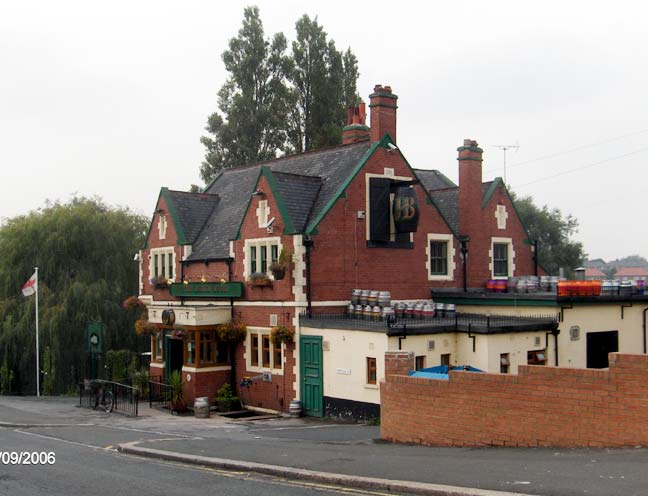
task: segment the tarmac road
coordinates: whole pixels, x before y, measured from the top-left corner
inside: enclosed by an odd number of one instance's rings
[[[136,419],[75,408],[73,399],[0,398],[0,423],[30,420],[32,427],[0,428],[1,449],[6,450],[4,439],[11,439],[15,450],[25,443],[59,442],[62,450],[75,449],[81,454],[85,444],[95,448],[94,456],[108,457],[117,468],[120,455],[112,450],[120,443],[136,443],[135,447],[200,456],[376,478],[404,480],[471,488],[551,496],[593,495],[598,496],[645,496],[648,485],[648,449],[539,449],[485,448],[481,449],[441,448],[390,444],[379,441],[379,428],[362,425],[351,425],[313,419],[282,419],[250,422],[226,420],[222,418],[202,419],[176,417],[143,408],[144,416]],[[134,485],[138,485],[137,472],[130,466],[123,471]],[[147,477],[159,470],[159,462],[148,460],[140,463],[153,463]],[[80,455],[70,463],[83,464],[86,458]],[[71,469],[65,476],[74,479],[74,473]],[[139,465],[130,458],[126,465]],[[0,475],[8,467],[0,465]]]

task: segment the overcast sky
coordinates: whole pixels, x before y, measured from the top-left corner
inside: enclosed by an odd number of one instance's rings
[[[580,220],[579,239],[590,256],[611,259],[637,253],[648,257],[648,230],[646,226],[648,162],[648,124],[647,3],[637,2],[399,2],[328,1],[324,2],[258,1],[267,36],[281,31],[292,41],[296,19],[304,13],[316,16],[340,49],[350,46],[359,59],[359,92],[365,100],[376,83],[390,84],[399,98],[397,143],[413,167],[437,169],[457,181],[456,149],[465,138],[476,139],[484,149],[484,181],[503,174],[504,151],[496,145],[520,145],[507,151],[507,182],[516,193],[532,195],[537,204],[558,208]],[[252,2],[74,1],[2,2],[0,9],[0,217],[12,217],[43,206],[46,199],[67,201],[74,194],[101,196],[107,204],[127,206],[150,217],[161,185],[186,191],[192,183],[201,184],[198,173],[204,150],[199,141],[208,115],[217,108],[217,92],[227,78],[220,56],[241,25],[243,8]]]

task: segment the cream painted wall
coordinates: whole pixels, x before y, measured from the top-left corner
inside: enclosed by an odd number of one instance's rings
[[[558,325],[561,332],[559,336],[559,365],[567,367],[586,368],[587,332],[619,331],[619,352],[626,353],[643,353],[643,329],[642,324],[643,310],[647,305],[635,305],[623,309],[624,315],[621,319],[621,304],[592,305],[578,305],[572,309],[564,309],[564,320]],[[572,340],[569,331],[572,326],[580,326],[579,340]]]
[[[541,314],[542,315],[556,315],[560,312],[560,307],[555,305],[547,306],[506,306],[470,305],[461,305],[457,304],[457,311],[464,313],[471,313],[497,315],[503,315],[524,316]]]
[[[384,377],[384,356],[388,348],[388,339],[385,333],[350,330],[327,329],[301,327],[301,335],[323,336],[323,375],[324,395],[332,397],[376,404],[380,403],[379,383]],[[366,380],[366,357],[376,358],[377,372],[377,378],[376,385],[367,385]]]
[[[469,365],[491,373],[500,373],[500,354],[509,353],[510,367],[509,373],[517,373],[518,365],[527,365],[527,351],[545,349],[546,340],[544,331],[533,332],[515,333],[489,335],[475,334],[475,352],[473,352],[473,341],[467,333],[445,334],[439,334],[423,336],[408,336],[406,340],[402,340],[402,350],[414,352],[415,356],[426,355],[426,367],[430,367],[440,365],[440,355],[444,353],[451,353],[451,365]],[[550,335],[547,353],[548,364],[553,365],[554,350],[553,337]],[[390,351],[398,350],[398,339],[393,337],[390,340]],[[428,339],[435,339],[435,351],[427,351]],[[541,341],[539,346],[535,344],[537,337]]]

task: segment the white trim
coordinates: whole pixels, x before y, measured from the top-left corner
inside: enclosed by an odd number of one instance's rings
[[[155,255],[172,255],[173,275],[172,279],[176,279],[178,273],[176,259],[175,246],[167,246],[163,247],[151,248],[149,252],[149,278],[155,277],[159,275],[154,272],[155,265],[154,264],[154,259]],[[164,268],[164,269],[168,268],[168,261],[164,267]],[[168,273],[165,277],[169,279]]]
[[[139,283],[138,287],[140,296],[143,292],[144,283],[143,278],[143,259],[142,250],[138,250],[138,259],[139,279]]]
[[[150,367],[156,368],[160,368],[164,369],[165,367],[165,362],[160,363],[158,362],[150,362]]]
[[[259,247],[266,246],[267,266],[266,273],[273,281],[274,279],[269,269],[271,262],[272,264],[271,249],[271,245],[277,245],[277,257],[281,252],[282,248],[281,237],[277,236],[273,237],[259,238],[251,239],[247,239],[244,241],[243,252],[243,264],[244,268],[243,273],[243,277],[246,281],[251,274],[251,261],[248,255],[251,247],[253,246],[257,247],[257,269],[260,269],[261,258],[260,257],[260,251]]]
[[[508,213],[505,205],[497,205],[494,216],[497,222],[497,226],[499,230],[505,230],[507,222],[508,217]]]
[[[491,274],[491,278],[494,279],[504,280],[515,275],[515,253],[513,245],[513,238],[495,237],[491,237],[491,245],[489,253],[489,270]],[[494,276],[494,263],[493,258],[494,252],[493,245],[496,244],[508,244],[508,265],[507,276]]]
[[[385,169],[383,174],[365,173],[365,221],[366,241],[370,240],[370,178],[386,178],[405,181],[411,181],[413,177],[386,175],[387,170]],[[394,233],[394,239],[395,237],[395,226],[393,220],[393,216],[390,214],[390,231]],[[391,204],[393,199],[392,195],[390,195],[390,211],[391,213]],[[410,242],[413,238],[413,233],[410,233]]]
[[[258,222],[258,228],[266,228],[268,220],[270,217],[270,209],[268,205],[268,200],[261,200],[258,202],[258,206],[256,210],[256,214]]]
[[[261,336],[266,336],[270,337],[271,328],[267,327],[252,327],[248,326],[245,344],[245,350],[246,370],[256,372],[271,372],[274,376],[274,374],[283,376],[285,359],[285,345],[281,344],[281,368],[274,368],[274,353],[275,345],[270,338],[270,349],[269,366],[265,367],[261,366],[262,362],[263,347],[262,344],[262,337],[259,341],[258,352],[258,366],[252,366],[250,357],[248,357],[248,350],[251,350],[251,334],[257,334]]]
[[[183,247],[183,251],[182,260],[187,260],[191,254],[192,252],[192,245],[184,245]]]
[[[198,367],[184,366],[183,364],[182,371],[187,372],[199,373],[208,372],[227,371],[231,370],[231,365],[223,366],[202,367]]]
[[[444,234],[428,233],[426,247],[425,251],[426,259],[425,265],[428,278],[429,281],[454,281],[454,272],[456,269],[455,257],[456,253],[454,246],[454,236],[451,234]],[[445,275],[432,275],[430,272],[431,268],[430,263],[430,245],[431,241],[443,241],[447,242],[447,267],[448,273]]]
[[[295,297],[295,302],[299,302],[306,303],[306,294],[305,287],[306,289],[305,264],[305,257],[306,249],[303,244],[303,235],[293,235],[293,254],[294,270],[293,272],[295,285],[292,288],[292,292]]]
[[[168,225],[167,218],[166,220],[166,215],[162,214],[160,214],[158,218],[158,231],[159,239],[162,240],[166,238],[166,232]]]

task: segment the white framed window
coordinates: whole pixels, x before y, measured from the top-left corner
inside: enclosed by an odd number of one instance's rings
[[[176,259],[174,247],[164,247],[162,248],[152,248],[150,251],[150,264],[149,269],[150,277],[163,277],[167,279],[175,279],[175,267]]]
[[[248,327],[248,331],[246,339],[246,366],[247,370],[260,372],[263,371],[271,371],[272,373],[283,374],[284,345],[275,346],[271,339],[271,330],[268,328],[262,328]]]
[[[449,234],[433,234],[431,233],[427,235],[426,257],[426,267],[429,281],[450,281],[454,279],[455,263],[455,252],[453,235]]]
[[[505,279],[514,275],[515,269],[515,265],[514,261],[515,257],[515,253],[513,247],[513,242],[511,238],[505,238],[493,237],[491,240],[491,249],[489,253],[490,260],[489,267],[492,279]]]
[[[277,261],[282,247],[280,237],[267,237],[269,238],[246,239],[244,243],[244,277],[247,279],[252,273],[264,273],[272,278],[270,271],[270,266],[272,262]]]

